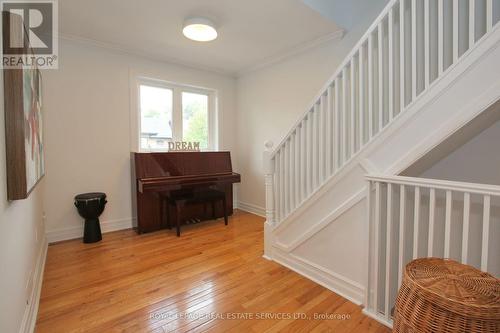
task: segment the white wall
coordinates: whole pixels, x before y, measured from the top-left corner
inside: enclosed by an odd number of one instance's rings
[[[83,222],[73,205],[74,194],[91,191],[102,191],[108,195],[108,204],[101,218],[103,230],[109,230],[130,227],[133,219],[131,192],[130,150],[130,72],[152,75],[157,78],[179,83],[216,89],[218,93],[220,128],[220,148],[235,151],[235,79],[228,77],[161,62],[150,61],[114,50],[74,41],[64,40],[60,43],[60,66],[58,70],[47,71],[44,76],[44,99],[46,146],[46,185],[44,189],[46,218],[46,228],[50,241],[81,236]]]
[[[420,177],[447,180],[470,182],[500,185],[500,155],[498,152],[498,146],[500,142],[500,121],[497,122],[448,155],[443,158],[418,176]]]
[[[0,332],[18,332],[29,307],[27,302],[32,303],[30,297],[34,284],[30,282],[35,274],[36,263],[42,252],[43,239],[44,235],[43,229],[42,195],[44,180],[41,181],[27,199],[9,202],[7,198],[6,169],[5,135],[3,89],[3,74],[0,70]]]
[[[242,175],[242,183],[238,192],[238,200],[245,204],[262,210],[265,205],[265,199],[262,168],[262,156],[265,141],[272,140],[276,146],[311,103],[313,99],[334,73],[337,67],[347,54],[355,45],[383,8],[379,8],[370,8],[361,14],[362,18],[357,26],[347,33],[342,40],[331,41],[274,65],[254,72],[248,73],[240,77],[237,82],[238,138],[238,156],[239,170]]]

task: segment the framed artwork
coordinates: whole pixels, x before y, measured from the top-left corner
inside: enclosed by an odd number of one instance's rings
[[[42,102],[41,93],[42,79],[39,69],[30,65],[25,67],[4,69],[4,101],[7,169],[7,196],[9,200],[18,200],[27,198],[31,192],[45,174],[42,115]],[[23,38],[24,41],[29,40],[22,35],[26,35],[26,31],[21,27],[16,31],[11,30],[13,26],[23,27],[23,24],[12,24],[11,20],[22,20],[19,16],[3,12],[3,39],[4,43],[12,38]],[[29,45],[25,45],[25,54],[33,54]],[[6,29],[6,24],[10,24],[11,29]],[[5,36],[6,31],[10,31],[10,36]]]

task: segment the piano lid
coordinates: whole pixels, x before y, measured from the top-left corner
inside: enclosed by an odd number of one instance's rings
[[[230,152],[226,151],[218,152],[169,152],[147,153],[132,153],[135,163],[135,171],[136,179],[155,177],[181,176],[210,174],[219,173],[231,173],[232,171]]]

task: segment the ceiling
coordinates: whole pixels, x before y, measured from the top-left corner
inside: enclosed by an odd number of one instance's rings
[[[332,21],[299,0],[106,0],[59,0],[59,29],[63,38],[77,39],[91,41],[162,60],[180,63],[193,67],[222,72],[234,75],[277,60],[320,41],[341,35],[342,30]],[[212,42],[202,43],[191,41],[185,38],[181,32],[184,19],[190,16],[204,16],[212,19],[218,26],[219,38]]]

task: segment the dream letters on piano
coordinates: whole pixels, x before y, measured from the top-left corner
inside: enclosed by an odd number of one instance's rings
[[[171,191],[194,190],[201,188],[215,188],[226,193],[226,208],[230,216],[233,211],[233,191],[232,184],[240,182],[240,175],[232,171],[230,152],[166,152],[164,153],[132,153],[135,184],[135,193],[137,217],[137,231],[140,233],[158,230],[166,227],[162,213],[160,197]],[[209,219],[212,215],[207,213],[204,207],[201,205],[189,208],[182,215],[205,219]],[[216,217],[223,217],[222,207],[216,207]],[[175,219],[175,215],[170,217]]]

